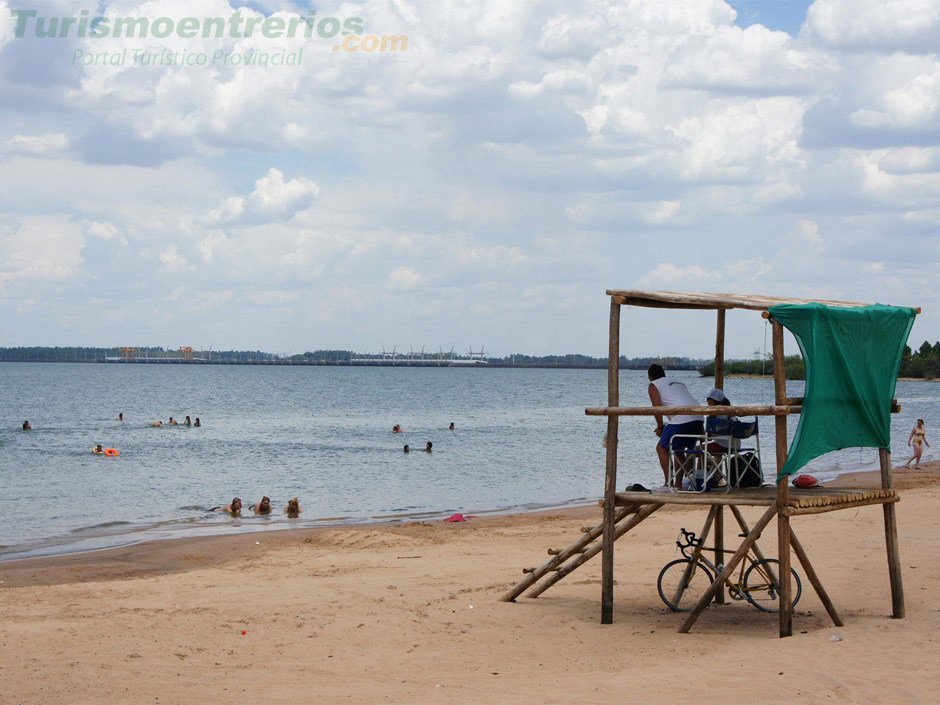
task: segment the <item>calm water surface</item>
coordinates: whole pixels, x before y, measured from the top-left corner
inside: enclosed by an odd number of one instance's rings
[[[522,510],[594,501],[603,492],[605,419],[584,416],[584,408],[606,403],[606,370],[310,367],[0,363],[0,558],[89,549],[159,537],[347,522],[408,520],[460,513]],[[651,487],[663,481],[654,452],[653,420],[648,417],[624,417],[621,424],[619,487],[638,481]],[[928,433],[940,415],[940,382],[899,382],[897,394],[904,413],[893,417],[893,447],[897,464],[907,458],[906,439],[916,417],[927,419]],[[298,496],[305,511],[298,521],[283,516],[231,518],[208,510],[239,496],[248,505],[269,494],[279,512],[289,498]],[[825,478],[837,472],[878,466],[875,450],[847,450],[816,460],[809,470]],[[772,403],[772,383],[767,380],[730,379],[725,390],[736,403]],[[623,405],[647,405],[645,372],[623,371],[621,398]],[[761,426],[766,476],[773,473],[773,425],[768,418]],[[188,416],[202,419],[202,428],[150,428],[150,422]],[[697,398],[704,398],[713,380],[679,372]],[[119,458],[96,457],[90,450],[97,443],[120,450]],[[801,395],[803,383],[790,383],[788,394]],[[420,451],[429,439],[435,446],[431,454]],[[25,418],[34,426],[28,433],[19,429]],[[397,422],[406,433],[390,433]],[[418,450],[403,454],[404,443]]]

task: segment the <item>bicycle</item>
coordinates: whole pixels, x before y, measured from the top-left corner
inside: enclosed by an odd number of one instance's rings
[[[715,548],[702,546],[703,541],[681,527],[680,538],[675,542],[684,557],[670,562],[664,566],[659,575],[657,585],[660,597],[671,610],[679,612],[688,612],[693,608],[725,567],[716,565],[703,555],[704,551]],[[733,600],[745,600],[761,611],[779,612],[779,582],[777,578],[779,561],[775,559],[759,559],[750,549],[742,561],[736,583],[730,576],[724,582]],[[800,598],[802,589],[799,575],[791,568],[792,606],[796,605]]]

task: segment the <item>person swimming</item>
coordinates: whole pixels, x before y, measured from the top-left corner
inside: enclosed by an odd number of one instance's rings
[[[432,452],[432,442],[428,441],[426,444],[425,451],[429,453]]]
[[[149,425],[152,427],[162,427],[163,425],[162,421],[158,420]]]
[[[272,510],[270,498],[267,496],[263,496],[260,502],[250,506],[249,509],[257,515],[265,515],[270,514]]]
[[[393,426],[393,433],[403,433],[401,426],[397,424]]]
[[[407,444],[405,444],[403,450],[403,452],[408,453],[410,452],[410,446]]]
[[[98,443],[93,449],[93,453],[96,454],[104,454],[104,450],[102,445]]]
[[[22,430],[31,430],[31,426],[28,420],[24,420],[22,427]]]
[[[192,422],[190,418],[191,417],[187,415],[185,418],[184,424],[183,425],[187,427],[192,426]]]
[[[288,501],[287,505],[284,509],[284,513],[288,514],[288,518],[297,518],[303,511],[299,504],[299,499],[296,497]]]
[[[177,421],[175,421],[173,417],[169,417],[168,425],[173,426],[177,426],[179,425]]]
[[[451,422],[449,426],[449,430],[455,430],[455,426],[454,422]]]
[[[235,497],[230,504],[215,508],[211,511],[220,511],[229,514],[233,517],[240,517],[240,513],[242,508],[242,501],[239,497]]]
[[[199,417],[196,417],[195,421],[193,425],[195,427],[200,427],[201,425],[201,423]]]
[[[117,420],[123,422],[124,420],[123,413],[121,412],[115,420]]]

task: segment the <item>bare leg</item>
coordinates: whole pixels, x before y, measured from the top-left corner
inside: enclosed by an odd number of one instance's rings
[[[657,444],[656,449],[664,475],[664,484],[669,485],[668,456],[668,451]]]

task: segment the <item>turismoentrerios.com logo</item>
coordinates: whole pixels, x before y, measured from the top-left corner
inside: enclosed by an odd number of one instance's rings
[[[244,17],[239,10],[228,17],[185,17],[177,19],[169,17],[125,17],[91,16],[88,10],[82,10],[78,16],[40,16],[37,10],[11,10],[16,22],[15,38],[149,38],[164,39],[173,36],[183,39],[212,38],[243,39],[257,37],[270,38],[311,38],[315,35],[321,38],[331,38],[339,35],[362,35],[363,18],[351,17],[342,21],[335,17],[316,18],[316,10],[309,10],[306,16],[294,16]]]
[[[77,16],[43,16],[37,10],[19,9],[10,11],[15,21],[15,39],[174,39],[191,40],[300,39],[333,39],[332,52],[399,53],[408,51],[408,35],[363,34],[365,21],[360,17],[317,17],[316,10],[308,10],[306,15],[243,16],[240,10],[227,17],[158,17],[93,15],[89,10],[81,10]],[[221,64],[252,66],[281,65],[288,66],[300,64],[304,49],[275,51],[177,50],[124,47],[114,51],[91,51],[86,48],[75,49],[72,59],[72,65],[200,66]]]

